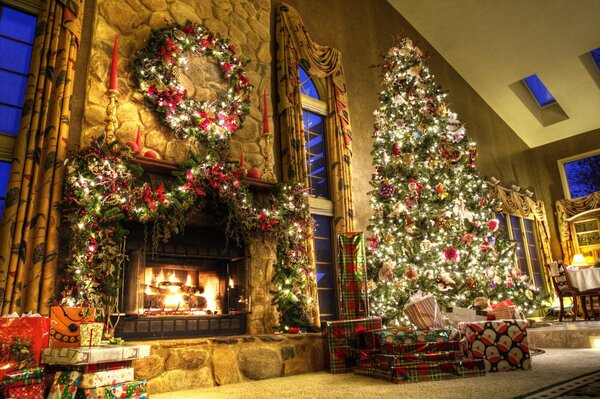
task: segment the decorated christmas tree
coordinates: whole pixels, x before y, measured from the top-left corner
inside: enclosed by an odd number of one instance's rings
[[[425,63],[425,55],[408,39],[403,39],[399,46],[389,50],[382,63],[384,89],[380,93],[380,108],[375,112],[374,147],[372,152],[375,171],[371,183],[374,188],[370,193],[373,213],[369,228],[372,234],[369,273],[371,311],[392,323],[404,323],[403,307],[413,291],[419,290],[435,295],[442,309],[446,306],[483,306],[488,299],[492,304],[508,299],[526,311],[535,309],[535,289],[515,265],[514,244],[506,239],[496,215],[500,206],[477,169],[475,162],[477,150],[474,142],[468,139],[464,126],[444,102],[445,94],[436,84]]]

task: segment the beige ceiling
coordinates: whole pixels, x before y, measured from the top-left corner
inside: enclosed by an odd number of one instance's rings
[[[440,53],[495,111],[531,148],[600,128],[600,88],[597,82],[600,76],[593,77],[585,66],[581,56],[593,49],[600,47],[600,0],[388,0],[429,43]],[[534,73],[538,75],[568,116],[566,120],[544,127],[533,115],[509,86]]]

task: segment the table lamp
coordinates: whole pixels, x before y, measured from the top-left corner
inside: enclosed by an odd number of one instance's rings
[[[584,255],[580,253],[574,255],[573,260],[571,264],[571,266],[587,266],[588,264],[585,259]]]

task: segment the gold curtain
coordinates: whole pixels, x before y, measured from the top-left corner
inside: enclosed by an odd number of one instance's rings
[[[493,191],[502,204],[502,212],[525,218],[534,220],[540,245],[541,252],[538,254],[540,258],[541,273],[543,273],[546,292],[552,292],[553,289],[549,279],[545,265],[552,262],[552,256],[550,242],[550,230],[546,215],[544,204],[542,201],[537,201],[527,195],[496,185]]]
[[[17,137],[6,197],[3,219],[0,223],[0,314],[32,311],[48,315],[50,302],[54,299],[58,256],[60,212],[59,204],[62,199],[64,164],[69,133],[70,107],[79,37],[81,32],[84,0],[44,0],[41,4],[33,46],[20,129]]]
[[[559,229],[562,252],[563,252],[563,262],[566,264],[570,264],[575,254],[569,223],[567,219],[579,213],[590,210],[600,208],[600,192],[595,192],[587,196],[576,199],[561,199],[556,202],[557,217],[557,221]]]
[[[331,197],[334,209],[334,227],[335,233],[354,231],[354,210],[351,177],[351,131],[342,56],[339,50],[317,44],[311,40],[297,11],[284,3],[278,9],[276,29],[277,35],[278,112],[281,130],[282,164],[284,180],[295,180],[308,182],[300,90],[298,71],[298,65],[305,69],[309,75],[325,81],[329,114],[327,120],[327,140],[329,161],[329,177],[331,181]]]

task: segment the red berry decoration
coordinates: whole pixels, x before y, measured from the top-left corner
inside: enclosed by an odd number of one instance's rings
[[[257,179],[257,180],[261,179],[261,173],[258,169],[253,167],[248,171],[246,175],[248,178]]]
[[[388,182],[390,181],[384,181],[380,186],[379,190],[380,194],[383,199],[388,199],[394,196],[396,189],[393,185]]]

